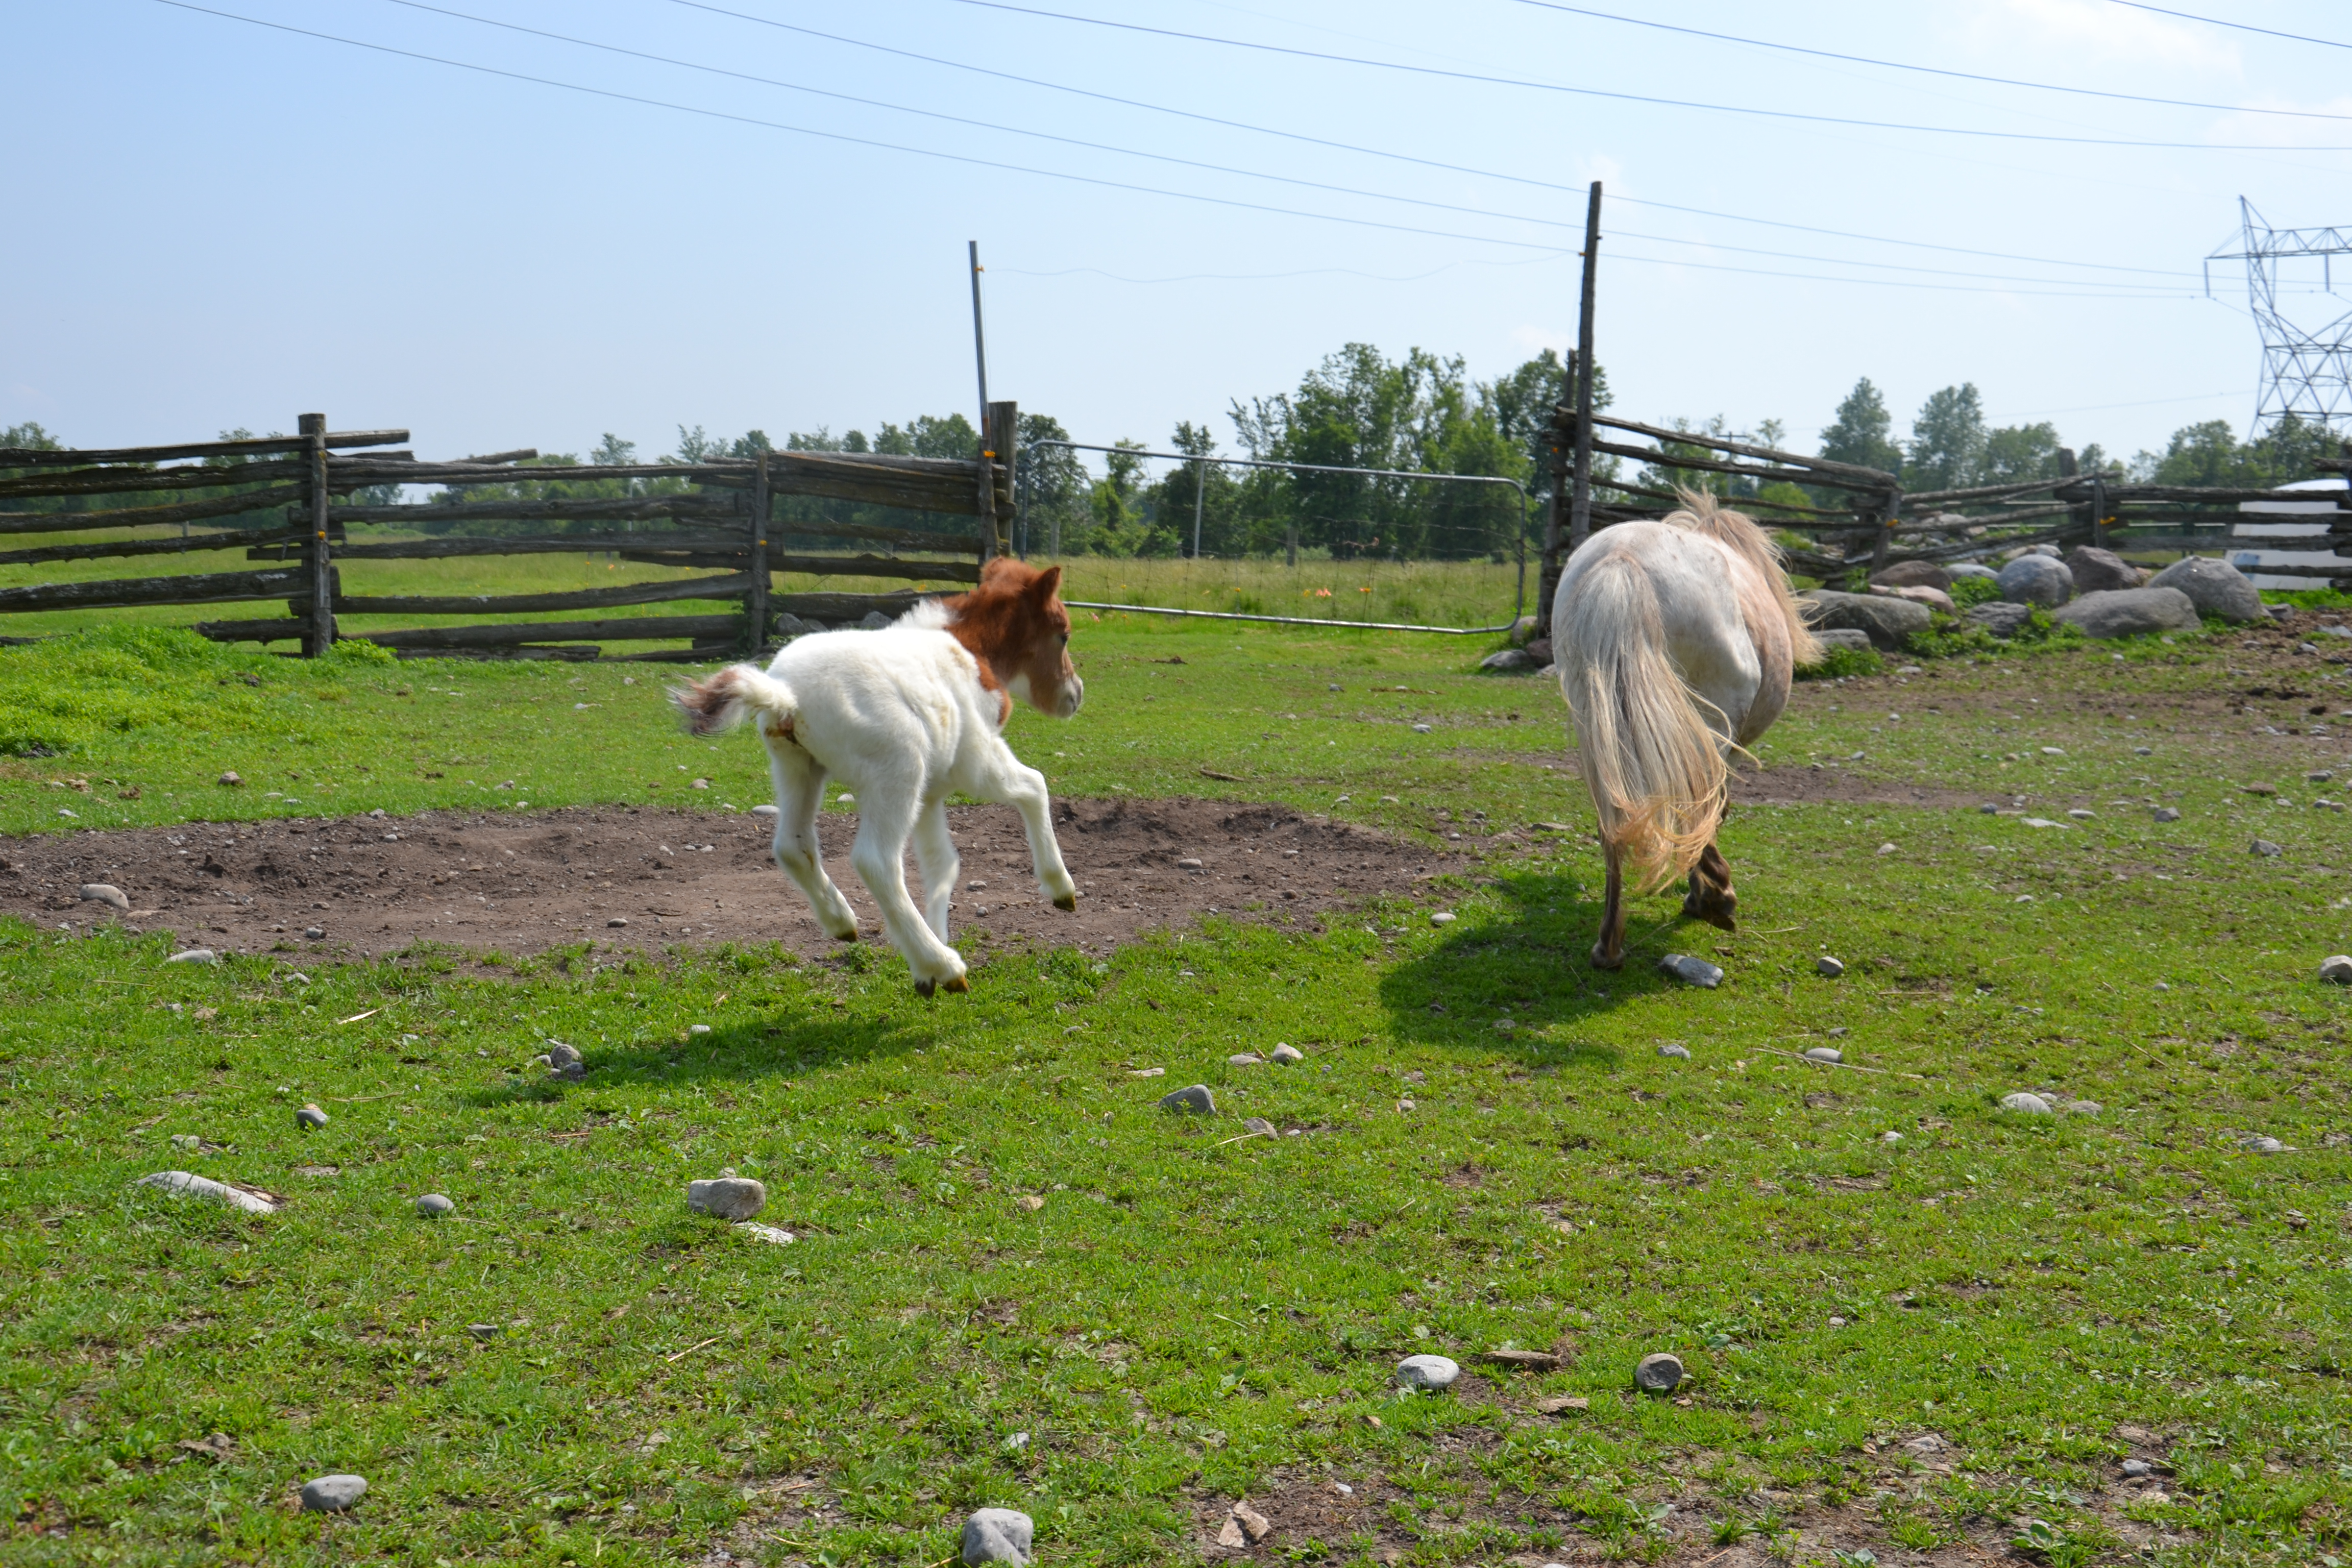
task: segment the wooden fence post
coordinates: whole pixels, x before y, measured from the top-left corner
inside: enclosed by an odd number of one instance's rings
[[[330,651],[337,638],[333,611],[334,584],[328,533],[331,499],[327,484],[326,416],[321,413],[308,413],[299,416],[298,433],[306,438],[306,479],[311,535],[308,552],[309,582],[309,610],[303,638],[304,658],[317,658]]]
[[[764,448],[757,454],[751,495],[749,584],[745,597],[749,622],[746,656],[755,660],[762,654],[767,638],[771,582],[769,560],[769,533],[771,508],[769,454]]]
[[[1597,263],[1602,184],[1595,179],[1590,187],[1581,272],[1578,346],[1573,390],[1576,423],[1570,508],[1566,543],[1570,553],[1585,542],[1591,528],[1591,502]],[[1549,605],[1540,614],[1549,616]]]
[[[2097,547],[2105,549],[2108,545],[2107,521],[2108,506],[2104,475],[2094,475],[2091,483],[2091,542]]]
[[[986,427],[982,434],[979,485],[983,529],[982,561],[1009,551],[1010,506],[1003,504],[996,488],[994,466],[1002,462],[1006,468],[1009,480],[1017,438],[1017,404],[1010,400],[987,404]]]

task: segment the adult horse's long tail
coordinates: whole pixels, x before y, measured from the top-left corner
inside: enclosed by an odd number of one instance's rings
[[[1660,608],[1648,575],[1633,561],[1618,555],[1596,562],[1581,577],[1566,608],[1566,645],[1554,647],[1565,694],[1576,723],[1581,772],[1597,809],[1603,843],[1627,866],[1637,888],[1646,890],[1690,871],[1717,833],[1727,798],[1728,771],[1718,739],[1668,654]]]

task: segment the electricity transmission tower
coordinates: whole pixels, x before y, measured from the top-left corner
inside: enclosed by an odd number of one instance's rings
[[[2242,249],[2218,251],[2207,258],[2209,295],[2210,262],[2236,260],[2245,263],[2251,309],[2263,342],[2263,365],[2254,420],[2257,434],[2289,416],[2340,434],[2352,432],[2352,310],[2339,315],[2315,330],[2306,330],[2284,315],[2277,301],[2285,264],[2317,262],[2318,291],[2333,297],[2332,260],[2352,255],[2352,226],[2276,230],[2242,196]]]

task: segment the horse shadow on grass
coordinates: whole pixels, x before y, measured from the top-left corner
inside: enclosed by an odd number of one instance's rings
[[[1434,948],[1388,971],[1379,989],[1398,1037],[1521,1057],[1532,1064],[1616,1066],[1616,1047],[1563,1038],[1549,1026],[1570,1026],[1606,1015],[1633,998],[1676,987],[1680,984],[1656,971],[1656,960],[1672,951],[1709,951],[1698,934],[1713,930],[1679,913],[1680,886],[1671,888],[1671,900],[1628,898],[1625,965],[1614,973],[1592,968],[1589,957],[1602,916],[1600,879],[1549,870],[1502,873],[1477,905],[1465,910]]]

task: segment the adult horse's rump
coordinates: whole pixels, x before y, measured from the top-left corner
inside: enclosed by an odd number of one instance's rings
[[[1687,875],[1685,913],[1735,930],[1732,876],[1714,841],[1727,803],[1728,752],[1760,737],[1786,705],[1794,665],[1819,658],[1769,538],[1745,514],[1719,508],[1712,496],[1685,494],[1686,507],[1660,521],[1623,523],[1598,531],[1568,561],[1554,600],[1553,643],[1559,678],[1576,725],[1580,769],[1596,807],[1607,865],[1606,908],[1591,961],[1610,970],[1623,963],[1623,874],[1630,866],[1637,891]]]

